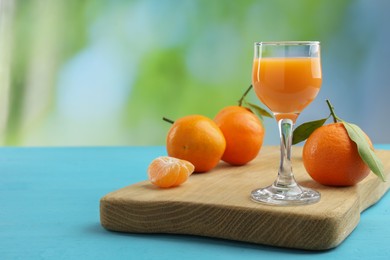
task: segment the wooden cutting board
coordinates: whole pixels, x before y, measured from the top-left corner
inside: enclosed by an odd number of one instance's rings
[[[335,188],[323,186],[313,181],[304,169],[301,157],[302,147],[293,147],[293,165],[294,173],[298,182],[303,185],[315,189],[321,193],[321,201],[315,204],[302,206],[270,206],[256,203],[250,200],[250,192],[255,189],[269,185],[275,180],[279,161],[279,147],[263,147],[258,157],[247,165],[239,167],[230,166],[222,162],[213,170],[207,173],[191,175],[189,180],[179,187],[168,189],[161,189],[154,186],[148,181],[141,182],[110,193],[103,197],[100,202],[100,213],[101,223],[104,228],[114,231],[140,233],[163,233],[186,234],[206,236],[283,247],[316,250],[322,250],[336,247],[349,235],[358,224],[361,212],[378,201],[389,188],[390,180],[390,151],[376,151],[378,155],[384,163],[386,176],[389,181],[383,183],[372,173],[363,181],[357,185],[352,187]]]

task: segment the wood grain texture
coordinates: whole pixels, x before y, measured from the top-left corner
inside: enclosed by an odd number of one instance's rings
[[[270,206],[256,203],[250,200],[250,192],[257,188],[267,186],[275,180],[279,161],[279,147],[263,147],[258,157],[247,165],[239,167],[232,167],[222,162],[211,172],[200,174],[193,174],[187,182],[178,187],[170,189],[161,189],[154,186],[148,181],[141,182],[110,193],[103,197],[100,202],[100,213],[101,223],[104,228],[114,231],[140,233],[166,233],[199,235],[283,247],[316,250],[322,250],[336,247],[349,235],[358,224],[361,212],[378,201],[389,188],[389,181],[383,183],[372,173],[363,181],[356,186],[339,188],[327,187],[314,182],[306,172],[303,166],[301,156],[302,147],[293,147],[293,163],[294,173],[298,182],[303,185],[315,189],[321,193],[321,201],[315,204],[302,206]],[[390,164],[390,151],[377,151],[385,166],[385,175],[389,180]]]

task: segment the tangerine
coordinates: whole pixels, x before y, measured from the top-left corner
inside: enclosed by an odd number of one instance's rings
[[[225,150],[226,142],[223,134],[214,121],[202,115],[189,115],[176,120],[173,124],[168,133],[166,142],[167,151],[168,155],[191,162],[195,167],[195,172],[206,172],[214,168],[219,162]]]
[[[232,165],[243,165],[254,159],[258,154],[262,146],[265,132],[265,130],[260,119],[247,108],[239,106],[229,106],[222,109],[216,116],[214,120],[222,131],[226,140],[226,148],[222,158],[222,160]]]
[[[333,186],[349,186],[357,184],[361,181],[370,173],[370,169],[361,158],[358,152],[357,145],[350,138],[343,124],[339,122],[322,126],[314,131],[307,140],[303,148],[303,161],[305,169],[314,180],[324,185]],[[370,139],[366,136],[371,146],[372,147]]]
[[[151,183],[159,187],[165,188],[174,187],[184,183],[193,172],[194,170],[194,165],[187,161],[171,157],[166,156],[162,156],[153,160],[149,166],[147,171],[148,173],[148,177]]]

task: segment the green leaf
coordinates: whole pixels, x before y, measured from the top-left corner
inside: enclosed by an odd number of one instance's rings
[[[364,133],[357,125],[343,121],[342,122],[346,129],[351,140],[357,144],[359,154],[363,161],[367,164],[371,171],[379,177],[383,181],[385,181],[384,168],[382,163],[375,153],[371,148],[369,143]]]
[[[248,102],[244,100],[245,105],[247,106],[262,118],[263,116],[266,117],[273,118],[273,115],[264,109],[260,107],[255,104]]]
[[[302,124],[295,129],[293,133],[293,137],[292,142],[293,145],[303,141],[307,139],[315,130],[323,125],[329,117],[328,115],[328,117],[323,119],[312,121],[307,122]]]

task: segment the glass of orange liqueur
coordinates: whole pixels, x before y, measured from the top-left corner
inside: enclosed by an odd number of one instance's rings
[[[252,191],[251,198],[256,202],[274,205],[298,205],[316,203],[320,198],[320,193],[314,190],[300,186],[295,179],[292,170],[291,156],[292,134],[294,124],[301,111],[313,101],[319,92],[322,82],[321,62],[320,51],[320,43],[316,41],[293,41],[289,42],[256,42],[255,44],[252,81],[257,97],[272,111],[278,123],[280,136],[280,147],[281,155],[280,164],[277,177],[274,183],[267,187],[257,189]]]

